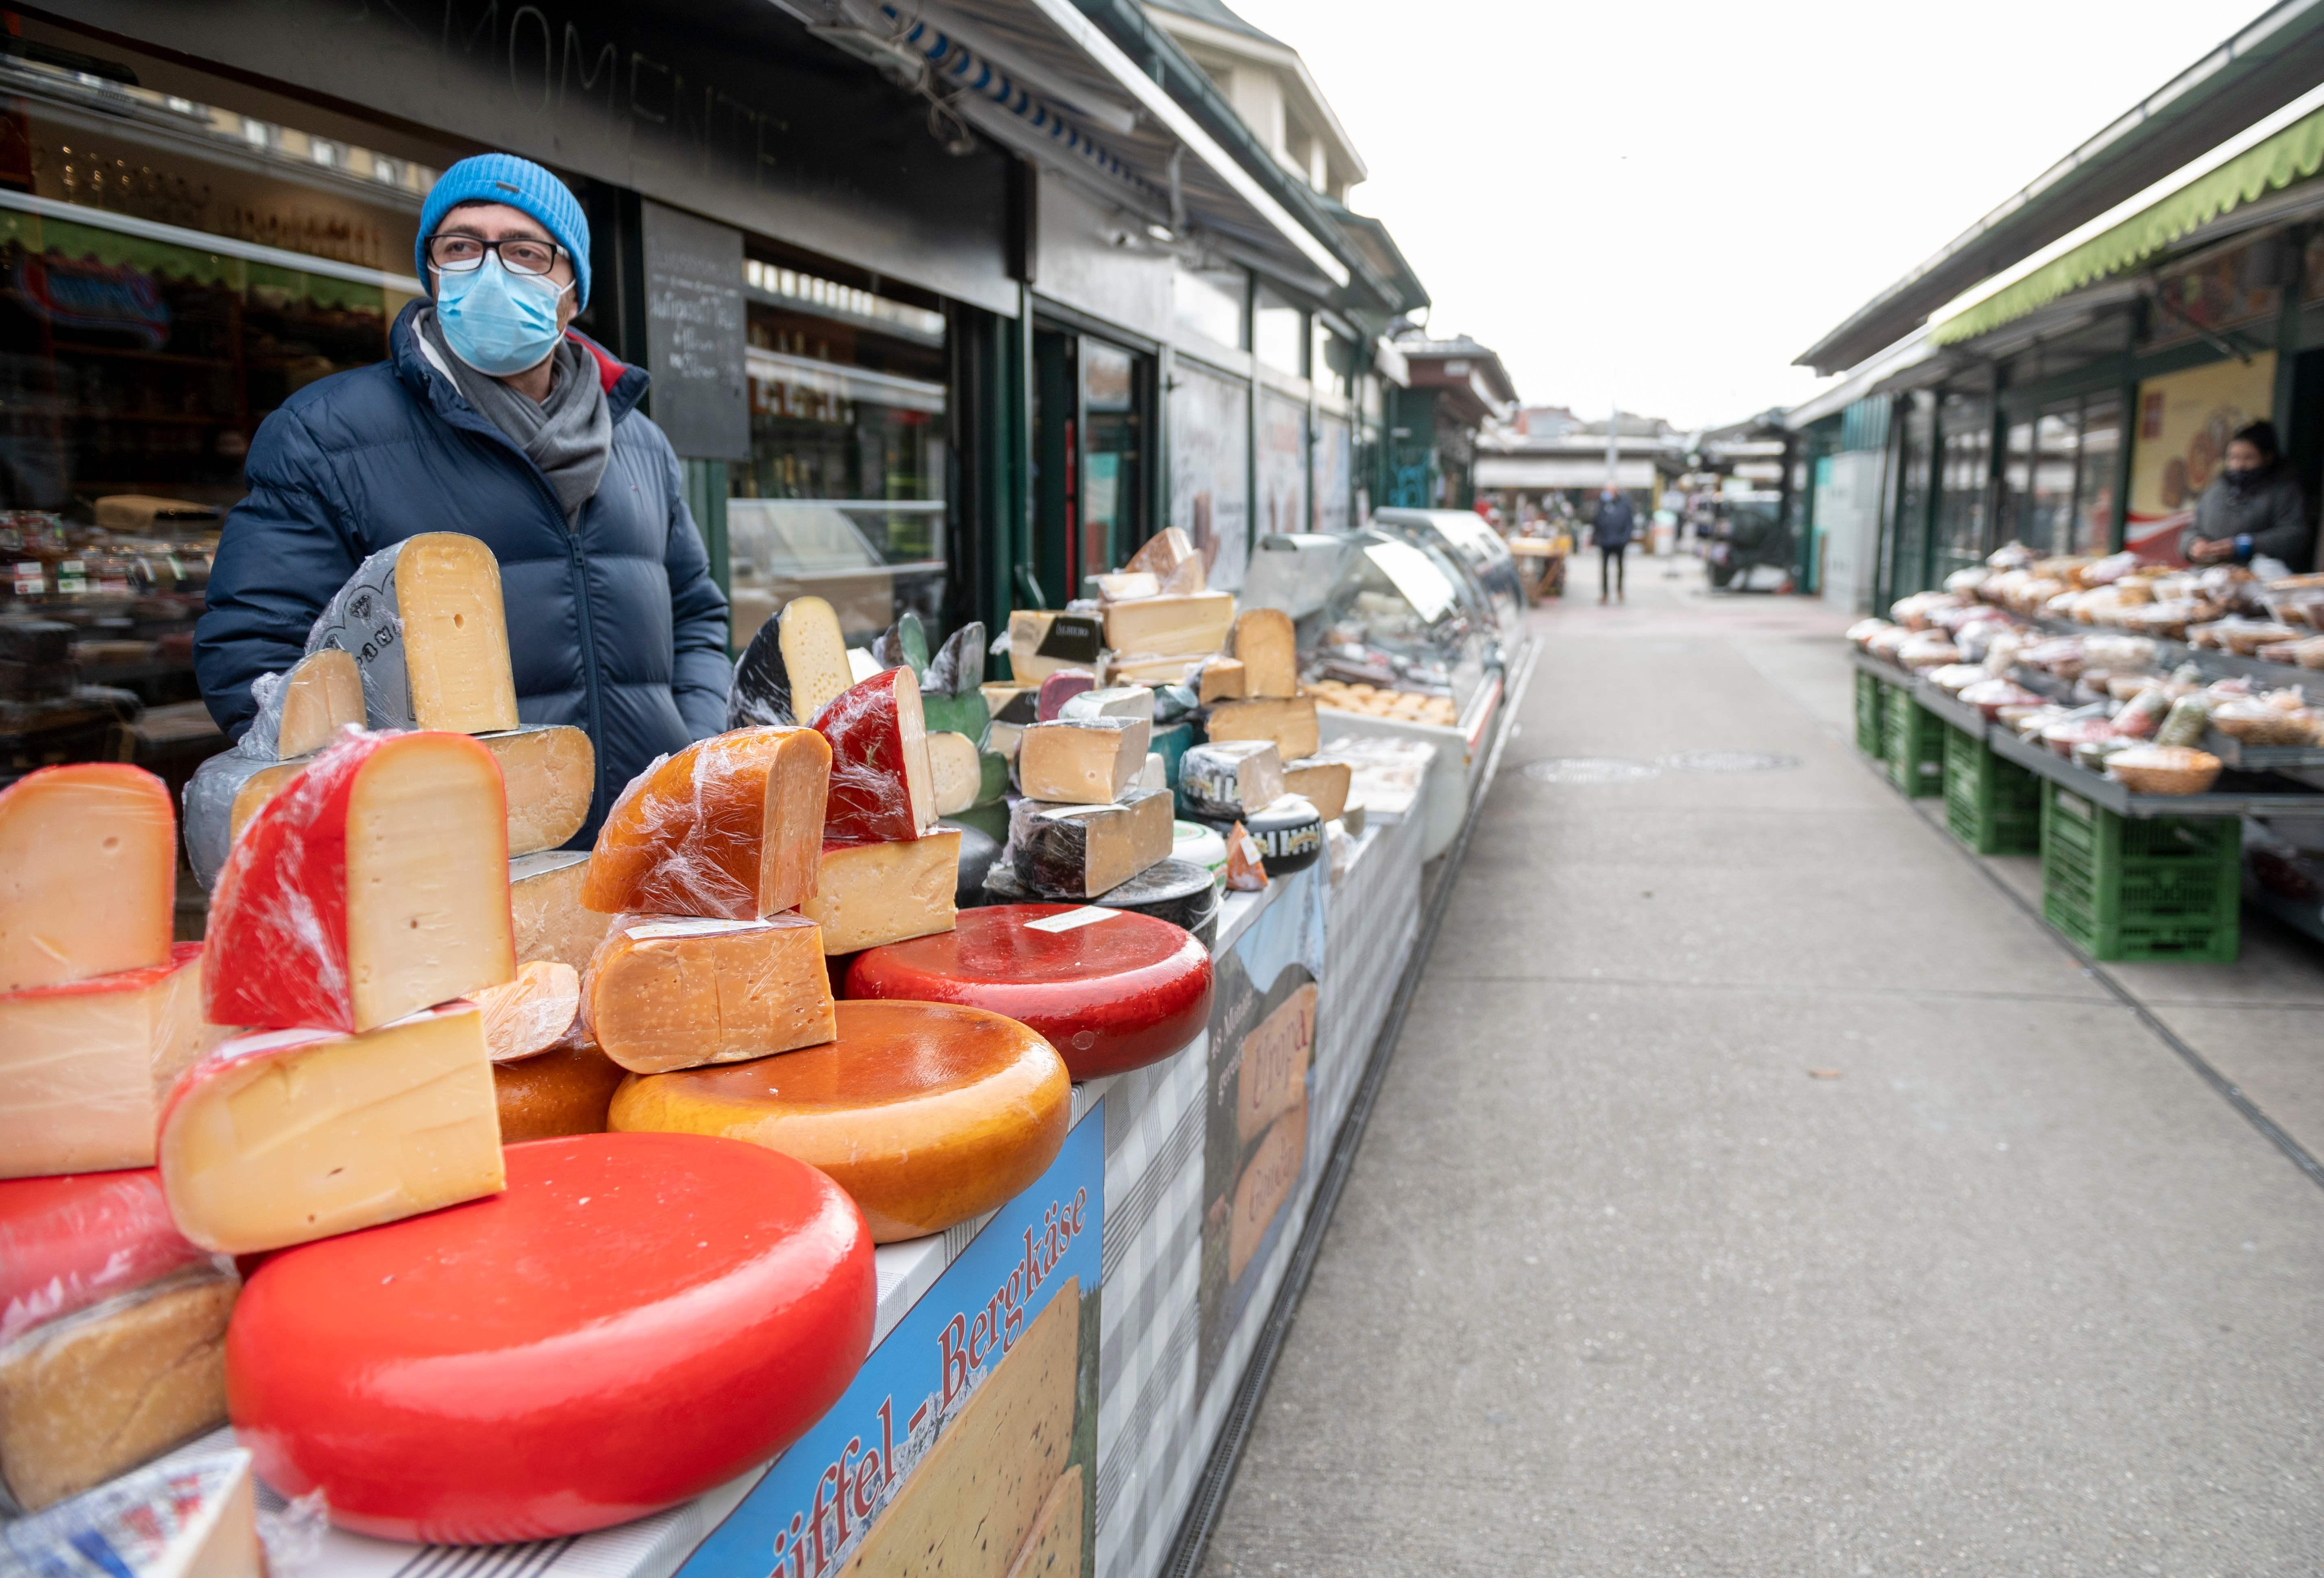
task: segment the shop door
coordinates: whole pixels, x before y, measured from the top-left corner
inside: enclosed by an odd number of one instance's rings
[[[1147,474],[1152,359],[1099,339],[1059,329],[1037,328],[1034,347],[1035,567],[1044,597],[1053,607],[1086,593],[1085,578],[1117,568],[1147,536]]]

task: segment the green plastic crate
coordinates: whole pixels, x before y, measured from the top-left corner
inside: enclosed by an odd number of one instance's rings
[[[1876,759],[1886,758],[1886,741],[1883,722],[1883,694],[1885,687],[1877,676],[1859,669],[1855,674],[1855,711],[1857,748],[1863,753]]]
[[[2241,823],[2236,817],[2123,817],[2044,780],[2040,789],[2044,918],[2098,960],[2229,962],[2238,955],[2241,886]]]
[[[1914,701],[1906,687],[1884,684],[1882,712],[1887,768],[1892,783],[1909,798],[1929,797],[1943,793],[1943,736],[1945,726],[1941,720]]]
[[[2034,773],[1996,754],[1983,738],[1948,725],[1944,751],[1944,789],[1948,828],[1958,840],[1978,854],[2031,854],[2041,849],[2040,780]]]

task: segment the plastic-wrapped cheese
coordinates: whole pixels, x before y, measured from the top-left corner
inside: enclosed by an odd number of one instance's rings
[[[628,916],[616,921],[581,983],[584,1028],[610,1058],[633,1072],[652,1073],[758,1057],[827,1041],[835,1034],[822,934],[816,923],[791,913],[752,921]]]
[[[1122,884],[1171,854],[1174,804],[1166,791],[1137,789],[1112,804],[1090,806],[1061,805],[1022,799],[1011,808],[1010,842],[1017,875],[1035,891],[1050,898],[1093,898]]]
[[[224,1421],[223,1349],[239,1282],[233,1274],[206,1267],[191,1268],[29,1331],[0,1350],[0,1482],[17,1506],[32,1511],[80,1493]]]
[[[367,718],[374,729],[438,730],[475,734],[520,727],[498,564],[490,548],[475,538],[449,531],[418,534],[369,556],[334,596],[308,634],[308,654],[336,647],[352,653],[362,674]]]
[[[175,945],[170,964],[0,996],[0,1178],[152,1166],[161,1095],[180,1071],[225,1034],[202,1021],[202,944]]]
[[[1177,790],[1188,811],[1199,817],[1231,819],[1243,816],[1246,807],[1263,807],[1286,792],[1286,773],[1280,753],[1270,741],[1217,741],[1188,747],[1178,762]]]
[[[226,860],[209,912],[204,1018],[221,1025],[364,1031],[512,977],[515,964],[508,896],[505,809],[500,771],[488,749],[463,734],[353,734],[328,750],[261,810]]]
[[[275,1031],[228,1040],[181,1077],[163,1109],[158,1149],[163,1185],[173,1218],[190,1240],[217,1252],[238,1254],[271,1250],[374,1225],[496,1192],[503,1180],[496,1103],[481,1015],[473,1005],[458,1001],[358,1036],[312,1030]]]
[[[612,1129],[712,1134],[779,1150],[825,1171],[856,1200],[879,1243],[925,1236],[995,1208],[1039,1177],[1063,1145],[1070,1117],[1070,1083],[1064,1062],[1046,1040],[1021,1023],[973,1008],[934,1002],[849,1001],[839,1005],[836,1042],[746,1064],[645,1076],[626,1083],[612,1103]]]
[[[1118,800],[1132,787],[1144,765],[1151,733],[1151,724],[1136,718],[1103,718],[1039,723],[1026,729],[1020,737],[1016,764],[1019,785],[1027,798],[1056,803],[1101,804]]]
[[[742,729],[704,740],[650,767],[625,789],[600,830],[583,891],[583,904],[603,914],[650,913],[751,919],[795,909],[813,890],[832,761],[828,743],[812,729],[769,725]]]
[[[335,647],[309,653],[282,675],[264,697],[241,744],[254,747],[279,760],[305,756],[328,747],[346,727],[362,728],[366,717],[364,696],[358,666],[351,653]]]
[[[872,842],[915,838],[936,822],[936,798],[918,683],[908,667],[884,670],[854,685],[830,702],[815,718],[815,727],[831,745],[830,781],[823,835],[826,842]]]
[[[565,1038],[576,1021],[579,1005],[579,974],[573,966],[552,961],[536,960],[521,964],[514,980],[478,992],[474,999],[482,1015],[489,1055],[494,1063],[521,1059],[546,1051]]]
[[[0,1181],[0,1345],[33,1327],[208,1260],[207,1253],[180,1233],[169,1213],[157,1170],[139,1169]]]
[[[876,1298],[872,1245],[861,1213],[833,1181],[789,1158],[758,1147],[681,1134],[604,1134],[537,1141],[508,1148],[509,1188],[502,1196],[275,1255],[254,1272],[228,1340],[227,1384],[233,1423],[267,1483],[290,1497],[319,1490],[335,1524],[360,1533],[402,1541],[481,1545],[560,1536],[627,1521],[696,1496],[785,1448],[839,1398],[869,1350]]]
[[[39,769],[0,791],[0,992],[53,986],[168,963],[173,934],[176,862],[175,817],[168,789],[152,773],[122,763],[85,763]]]
[[[591,857],[583,851],[551,851],[511,859],[510,889],[516,958],[521,963],[544,959],[584,970],[610,927],[612,917],[588,909],[581,901]]]
[[[1213,981],[1211,956],[1185,930],[1152,917],[1098,907],[1031,904],[984,907],[962,913],[953,932],[866,951],[850,966],[845,991],[850,998],[957,1002],[1002,1014],[1029,1026],[1055,1046],[1076,1081],[1120,1073],[1169,1057],[1200,1035],[1208,1019]]]
[[[229,1447],[143,1469],[39,1514],[0,1527],[0,1547],[23,1564],[17,1570],[48,1578],[262,1578],[267,1565],[257,1531],[250,1453]]]

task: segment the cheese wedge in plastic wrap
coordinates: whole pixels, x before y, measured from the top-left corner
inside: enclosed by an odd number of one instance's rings
[[[60,985],[169,962],[174,927],[176,826],[168,790],[160,779],[140,768],[120,763],[82,763],[39,769],[0,791],[0,993]]]
[[[353,655],[362,676],[368,723],[374,729],[425,729],[472,734],[512,730],[520,726],[497,560],[484,543],[456,532],[419,533],[369,556],[333,597],[308,634],[307,652],[338,648]]]
[[[237,1448],[226,1449],[141,1470],[30,1518],[0,1527],[0,1552],[14,1559],[15,1570],[49,1578],[262,1578],[268,1569],[257,1527],[251,1453]]]
[[[501,771],[486,747],[463,734],[352,734],[330,749],[261,809],[226,857],[209,912],[204,1018],[220,1025],[363,1031],[512,978],[515,968],[508,894],[506,820]]]
[[[208,1253],[182,1236],[169,1213],[157,1169],[144,1168],[0,1181],[0,1345],[37,1326],[208,1260]]]
[[[819,927],[798,914],[749,920],[639,916],[617,918],[581,981],[582,1028],[609,1057],[632,1072],[645,1074],[756,1058],[835,1038],[834,1001]]]
[[[606,914],[638,913],[752,920],[795,909],[812,890],[822,837],[833,754],[827,741],[813,729],[769,725],[741,729],[704,740],[650,765],[622,794],[599,833],[581,895],[586,908]]]
[[[516,957],[520,964],[543,959],[584,970],[612,922],[612,916],[590,909],[581,901],[592,858],[586,851],[550,851],[511,859],[510,887]]]
[[[937,820],[936,796],[918,682],[909,667],[886,669],[857,683],[831,702],[815,717],[815,728],[831,743],[831,770],[823,834],[825,841],[868,842],[917,838]]]
[[[537,960],[521,964],[514,980],[479,991],[474,999],[484,1018],[484,1033],[491,1057],[496,1063],[522,1059],[548,1050],[565,1039],[577,1020],[579,1002],[579,974],[573,966],[551,961]]]

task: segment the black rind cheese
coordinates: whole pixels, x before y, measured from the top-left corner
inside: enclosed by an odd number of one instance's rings
[[[931,660],[923,684],[923,691],[942,696],[960,695],[976,689],[983,680],[987,646],[985,628],[982,622],[970,621],[953,632]]]
[[[1175,858],[1164,861],[1101,897],[1081,902],[1149,915],[1185,928],[1208,948],[1214,943],[1219,901],[1218,887],[1213,873],[1200,864]],[[987,874],[982,892],[975,902],[986,905],[1077,901],[1044,894],[1028,886],[1005,862],[996,863]]]
[[[726,724],[728,729],[769,725],[796,726],[798,721],[793,715],[789,682],[779,645],[779,621],[770,617],[761,625],[735,666],[727,707]]]
[[[1260,810],[1240,817],[1245,831],[1259,843],[1267,873],[1270,879],[1297,872],[1316,863],[1324,849],[1323,824],[1315,807],[1303,797],[1286,794]],[[1233,820],[1205,817],[1196,818],[1231,838]]]
[[[938,827],[957,830],[961,836],[955,896],[956,907],[973,907],[987,901],[982,896],[987,873],[995,867],[1001,852],[1000,844],[982,829],[949,818],[939,820]]]

